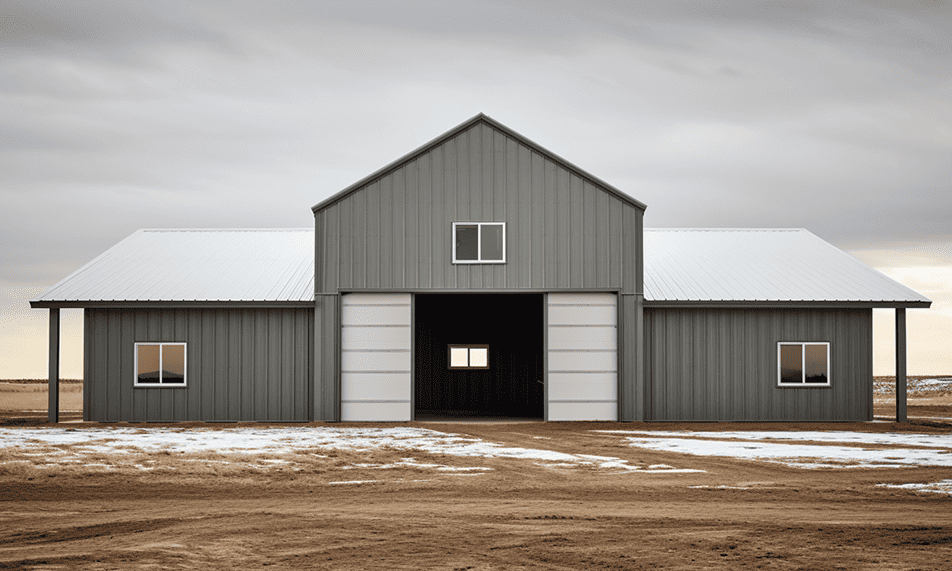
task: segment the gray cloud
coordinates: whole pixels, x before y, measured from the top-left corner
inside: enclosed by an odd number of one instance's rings
[[[4,49],[19,56],[30,55],[47,57],[54,54],[75,58],[101,58],[130,63],[134,61],[137,50],[149,46],[158,46],[180,43],[227,44],[227,37],[215,31],[214,22],[197,17],[192,4],[187,2],[153,3],[136,3],[113,1],[58,2],[25,0],[7,0],[0,9],[0,35]]]
[[[537,2],[165,2],[156,4],[7,2],[0,6],[0,202],[0,281],[5,285],[49,285],[139,227],[309,226],[312,204],[482,110],[645,202],[649,226],[803,226],[844,247],[909,253],[908,247],[940,247],[951,242],[952,83],[948,37],[952,36],[947,4],[732,2]]]

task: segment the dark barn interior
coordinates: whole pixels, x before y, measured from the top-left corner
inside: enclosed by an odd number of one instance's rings
[[[443,416],[496,416],[542,418],[544,414],[544,318],[544,298],[542,294],[417,294],[415,301],[415,414]],[[489,369],[450,369],[448,347],[452,344],[476,344],[489,346]]]

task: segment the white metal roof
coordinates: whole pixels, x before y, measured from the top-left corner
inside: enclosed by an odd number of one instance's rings
[[[130,302],[309,302],[314,300],[314,234],[312,229],[181,229],[177,230],[139,230],[34,299],[37,303]],[[645,300],[651,302],[851,302],[887,304],[929,303],[928,299],[871,268],[804,229],[644,229],[644,264]]]
[[[705,302],[746,302],[769,301],[806,302],[929,303],[928,299],[909,288],[889,278],[804,229],[644,229],[644,292],[646,301]]]
[[[312,229],[189,229],[161,230],[143,229],[132,234],[33,300],[37,302],[123,302],[186,301],[237,302],[261,301],[280,302],[313,301],[314,234]]]

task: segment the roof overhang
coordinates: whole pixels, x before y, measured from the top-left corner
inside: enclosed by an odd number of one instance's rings
[[[72,308],[76,309],[93,308],[129,309],[135,308],[152,309],[233,309],[237,308],[252,309],[275,308],[314,308],[314,301],[171,301],[30,301],[31,308]]]
[[[779,301],[653,301],[645,300],[642,305],[646,308],[666,308],[677,309],[681,308],[714,309],[742,308],[759,309],[772,309],[787,308],[796,309],[869,308],[930,308],[932,301]]]

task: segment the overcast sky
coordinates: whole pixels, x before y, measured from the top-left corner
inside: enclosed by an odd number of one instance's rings
[[[0,378],[46,375],[46,311],[28,309],[24,302],[141,227],[310,227],[313,223],[310,206],[481,111],[646,203],[648,227],[804,227],[936,301],[931,310],[910,310],[910,373],[952,373],[952,31],[952,9],[947,2],[711,2],[553,1],[265,2],[257,1],[57,2],[0,0],[0,360]],[[877,311],[877,373],[888,374],[892,339],[887,316]],[[67,317],[67,338],[82,337],[75,316]],[[81,360],[68,360],[75,376],[81,376]]]

